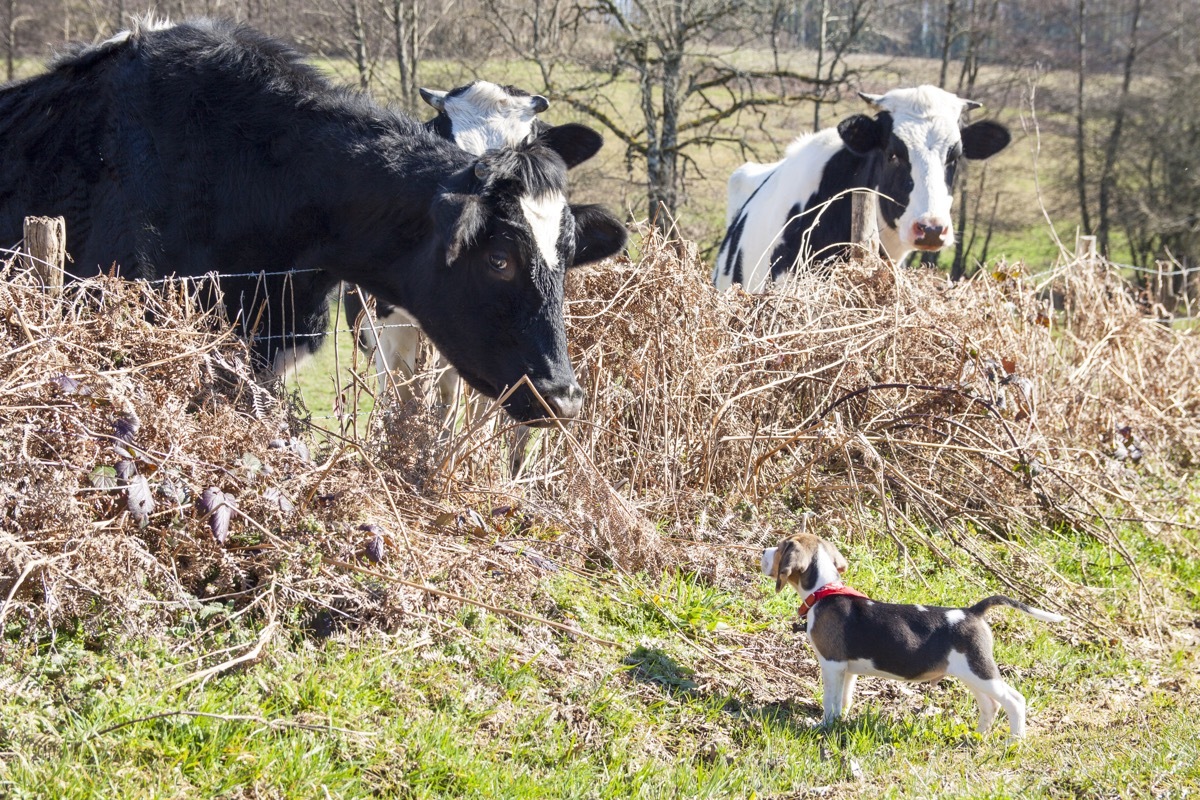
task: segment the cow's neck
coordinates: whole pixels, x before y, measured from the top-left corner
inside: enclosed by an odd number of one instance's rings
[[[911,251],[902,243],[897,229],[888,225],[884,218],[881,210],[876,206],[877,227],[880,245],[884,255],[894,263],[900,263]]]

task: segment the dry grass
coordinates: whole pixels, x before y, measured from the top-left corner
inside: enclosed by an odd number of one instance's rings
[[[751,552],[807,510],[836,537],[884,529],[900,548],[961,548],[1016,595],[1070,612],[1082,627],[1098,621],[1093,589],[1058,574],[1025,544],[1040,533],[1091,538],[1125,559],[1109,515],[1138,518],[1152,533],[1171,536],[1168,484],[1200,459],[1200,351],[1194,333],[1153,322],[1108,267],[1068,262],[1035,285],[1018,264],[952,287],[938,274],[870,263],[839,266],[830,277],[805,276],[766,296],[714,292],[693,248],[645,233],[640,262],[617,261],[578,274],[569,283],[569,337],[589,400],[585,420],[542,435],[519,480],[505,478],[509,426],[496,414],[448,433],[430,408],[385,406],[359,434],[333,438],[311,459],[291,439],[307,431],[288,404],[255,383],[243,345],[176,287],[163,292],[110,279],[75,283],[61,304],[11,267],[0,279],[5,318],[0,324],[0,491],[0,621],[32,635],[65,623],[138,630],[201,611],[203,601],[224,597],[271,614],[281,607],[305,608],[318,628],[339,621],[392,626],[403,618],[475,603],[528,610],[540,576],[553,569],[634,571],[678,564],[718,583],[744,576]],[[1153,597],[1130,605],[1129,626],[1146,629],[1156,621]],[[218,489],[236,509],[199,501],[208,488]]]

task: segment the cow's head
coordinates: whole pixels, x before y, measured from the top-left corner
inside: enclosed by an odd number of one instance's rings
[[[963,126],[960,121],[963,113],[980,105],[930,85],[914,88],[893,90],[883,95],[860,94],[862,98],[880,110],[876,116],[856,115],[839,123],[838,132],[849,150],[872,159],[871,186],[879,191],[879,217],[882,242],[890,257],[898,260],[914,249],[936,251],[955,243],[951,209],[957,159],[985,159],[1001,151],[1011,139],[1008,129],[996,122],[982,121]]]
[[[506,408],[515,419],[535,422],[549,415],[567,419],[579,413],[584,398],[567,353],[563,314],[564,277],[567,269],[611,256],[623,249],[627,235],[623,223],[600,206],[568,204],[566,164],[583,162],[600,148],[601,136],[583,125],[565,125],[548,129],[530,141],[513,148],[488,151],[471,166],[446,179],[433,202],[432,214],[445,256],[415,291],[418,301],[409,307],[435,344],[473,388],[491,397],[499,396],[527,375],[550,408],[545,408],[526,387],[519,388],[505,403]]]
[[[545,127],[536,120],[536,115],[547,110],[550,104],[546,98],[512,86],[502,86],[486,81],[476,81],[447,92],[423,88],[419,91],[424,101],[437,110],[439,115],[430,123],[436,132],[468,152],[479,155],[487,150],[515,146],[529,139]]]

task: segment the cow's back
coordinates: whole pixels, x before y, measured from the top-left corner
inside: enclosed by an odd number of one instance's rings
[[[93,228],[110,226],[114,220],[92,214],[90,210],[111,201],[117,186],[113,183],[111,137],[115,125],[109,88],[120,67],[120,45],[106,44],[64,59],[45,73],[0,89],[0,246],[12,246],[21,240],[23,217],[33,215],[63,215],[72,220],[68,238],[72,255],[84,249],[81,245],[92,237]],[[131,254],[131,242],[123,240],[119,249]]]
[[[319,186],[337,187],[340,165],[329,160],[330,138],[352,136],[355,125],[419,128],[329,85],[289,47],[233,22],[201,20],[161,29],[138,30],[60,59],[47,73],[9,87],[0,96],[0,242],[8,244],[20,239],[21,219],[30,213],[66,216],[69,249],[76,274],[93,274],[117,264],[125,276],[148,278],[167,273],[195,275],[215,269],[276,271],[296,266],[300,254],[329,224]]]
[[[789,146],[784,160],[768,165],[748,164],[736,171],[738,186],[747,191],[738,212],[729,214],[730,219],[713,274],[714,283],[721,290],[740,282],[747,291],[760,291],[784,269],[780,264],[792,265],[800,254],[804,230],[812,219],[804,213],[822,202],[823,194],[834,184],[853,182],[856,164],[837,163],[834,170],[827,169],[831,161],[847,152],[835,128],[799,137]],[[732,198],[736,182],[731,177],[729,194]]]

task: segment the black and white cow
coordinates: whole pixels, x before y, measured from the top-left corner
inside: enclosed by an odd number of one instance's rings
[[[933,86],[893,90],[883,95],[860,95],[879,110],[875,116],[855,115],[830,128],[798,138],[788,148],[784,159],[771,165],[745,164],[730,178],[727,228],[712,279],[720,289],[741,283],[747,291],[756,291],[803,264],[846,255],[851,232],[852,193],[858,189],[878,192],[877,222],[882,248],[888,257],[898,262],[913,250],[936,251],[955,242],[950,210],[958,159],[985,159],[1001,151],[1011,141],[1007,128],[993,121],[982,121],[962,126],[961,115],[979,105]]]
[[[584,398],[567,355],[562,306],[565,269],[606,257],[623,248],[627,233],[618,219],[598,206],[570,206],[566,199],[566,164],[599,149],[599,135],[581,126],[562,126],[521,145],[474,157],[426,130],[424,126],[350,91],[332,87],[290,47],[236,23],[202,20],[158,29],[143,26],[100,45],[78,49],[36,77],[0,88],[0,242],[17,242],[25,215],[65,215],[72,273],[82,276],[117,268],[125,277],[197,276],[219,271],[228,312],[244,327],[263,363],[279,365],[314,348],[327,324],[329,290],[343,279],[409,310],[436,345],[474,388],[493,398],[527,375],[558,417],[575,416]],[[517,420],[542,419],[546,414],[531,392],[522,388],[505,405]],[[238,276],[263,271],[265,279]]]
[[[486,81],[478,80],[447,92],[424,88],[420,89],[421,98],[439,113],[425,124],[437,134],[456,143],[461,149],[478,154],[490,149],[514,145],[533,135],[544,132],[549,126],[537,119],[537,115],[549,109],[549,102],[545,97],[533,94],[512,85],[499,85]]]
[[[427,128],[467,152],[480,156],[488,150],[516,146],[547,131],[551,127],[537,120],[536,115],[550,108],[548,100],[513,86],[503,86],[486,81],[476,81],[449,91],[420,88],[420,96],[439,113],[425,124]],[[376,298],[376,320],[374,324],[363,322],[358,342],[363,351],[374,355],[380,376],[380,390],[386,386],[386,375],[398,371],[407,377],[413,374],[420,347],[421,335],[417,321],[403,309]],[[457,372],[439,360],[438,394],[441,404],[451,405],[457,395],[460,381]],[[345,296],[346,315],[352,321],[358,319],[364,305],[358,291]],[[397,387],[403,400],[411,399],[411,392],[404,383]]]

